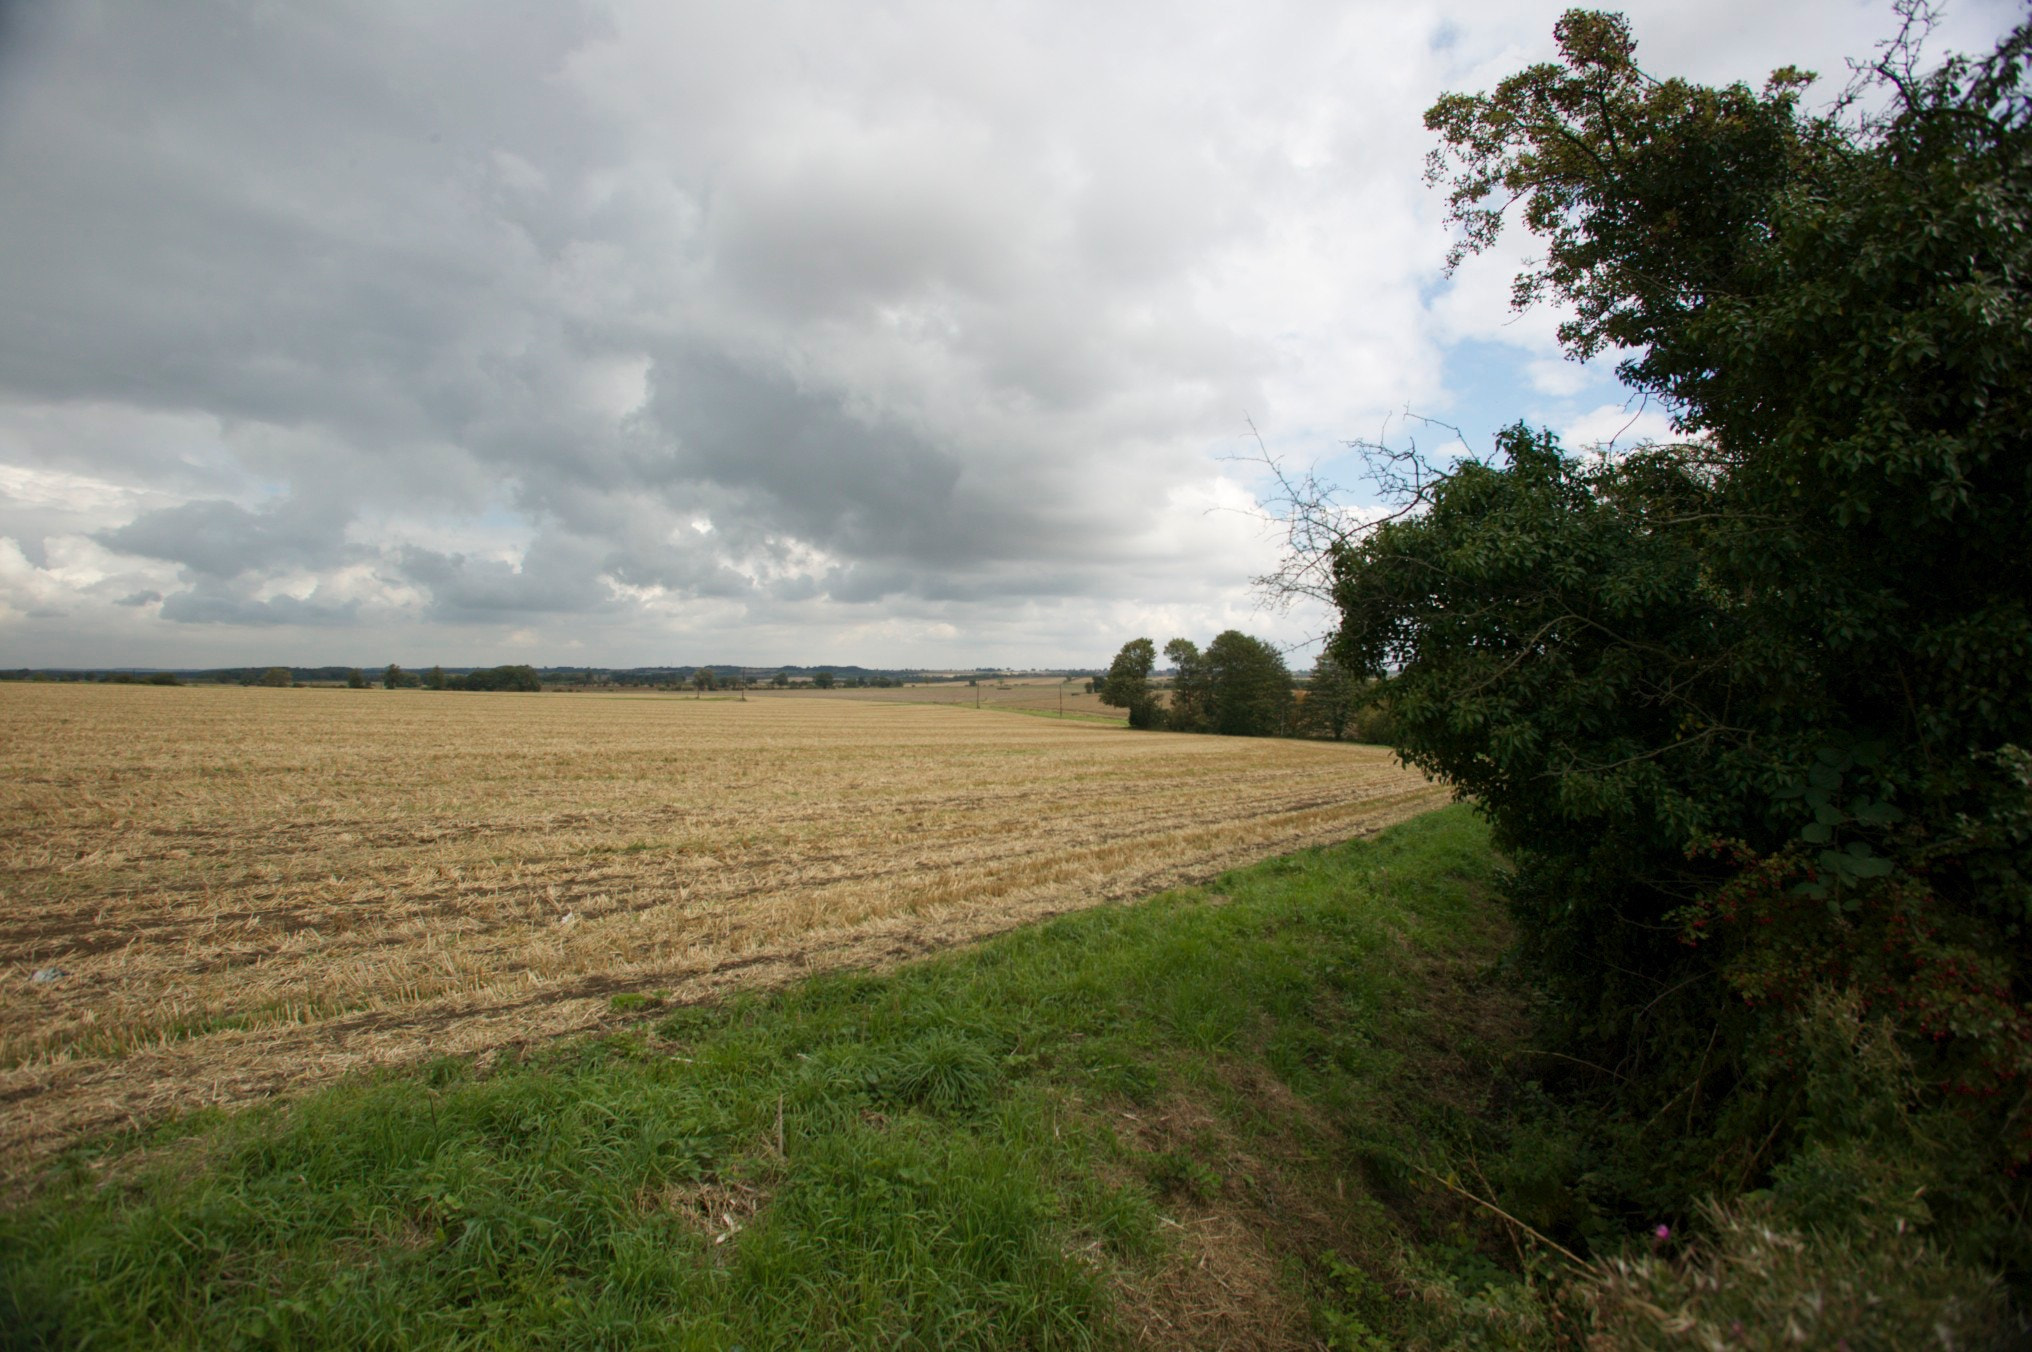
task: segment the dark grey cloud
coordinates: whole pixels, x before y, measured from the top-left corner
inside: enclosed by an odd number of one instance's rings
[[[412,547],[401,550],[395,562],[402,576],[428,592],[432,617],[452,623],[590,613],[612,608],[611,593],[597,580],[606,567],[605,550],[596,544],[546,534],[535,542],[518,565]]]
[[[358,605],[351,603],[328,604],[287,595],[262,599],[206,585],[171,595],[161,603],[161,619],[179,624],[248,626],[265,628],[287,626],[346,627],[357,617]]]
[[[313,569],[330,566],[359,551],[350,550],[345,542],[346,515],[332,513],[327,505],[295,498],[255,512],[223,500],[201,500],[147,512],[122,527],[96,533],[94,539],[115,551],[173,562],[213,578],[230,578],[252,571],[267,571],[288,567]]]
[[[644,415],[663,431],[673,452],[667,488],[703,479],[767,501],[766,517],[780,528],[857,557],[908,558],[930,566],[950,566],[979,550],[1008,544],[995,538],[1008,510],[991,513],[959,492],[964,467],[957,454],[930,444],[918,431],[875,412],[855,411],[842,391],[800,389],[786,373],[744,364],[722,353],[697,349],[667,354],[655,367],[655,393]]]
[[[490,209],[474,169],[493,135],[569,150],[570,124],[537,117],[527,97],[584,32],[568,7],[448,6],[397,14],[384,6],[277,7],[205,3],[54,7],[20,43],[0,106],[0,154],[19,189],[0,198],[0,231],[11,257],[0,291],[11,320],[0,340],[0,383],[42,397],[109,398],[289,423],[317,419],[355,428],[413,429],[468,417],[485,396],[457,370],[475,318],[510,319],[475,310],[497,268],[535,247],[518,222]]]

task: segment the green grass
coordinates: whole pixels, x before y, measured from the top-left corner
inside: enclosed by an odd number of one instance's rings
[[[890,973],[824,976],[775,995],[673,1010],[620,997],[625,1030],[476,1069],[458,1059],[345,1084],[269,1109],[79,1147],[29,1202],[0,1219],[0,1339],[21,1346],[888,1348],[1112,1346],[1193,1317],[1248,1273],[1260,1278],[1237,1320],[1279,1319],[1343,1348],[1450,1339],[1432,1309],[1501,1329],[1522,1297],[1489,1228],[1419,1171],[1450,1169],[1516,1027],[1514,998],[1487,976],[1504,932],[1488,893],[1496,866],[1479,823],[1452,808],[1360,843],[1274,860],[1197,889],[1066,917]]]

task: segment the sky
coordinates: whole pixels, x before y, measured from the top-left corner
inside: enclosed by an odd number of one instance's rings
[[[1408,412],[1457,426],[1473,451],[1518,417],[1584,444],[1667,433],[1662,412],[1631,403],[1609,367],[1562,361],[1552,312],[1510,313],[1507,288],[1528,236],[1445,276],[1443,202],[1422,180],[1423,111],[1442,91],[1475,91],[1551,54],[1558,4],[1487,2],[924,3],[432,0],[0,2],[0,666],[861,664],[874,667],[1103,666],[1124,641],[1245,630],[1305,653],[1324,615],[1265,607],[1251,580],[1275,567],[1280,539],[1260,518],[1258,453],[1348,477],[1347,440],[1403,436]],[[1628,5],[1646,69],[1720,83],[1794,63],[1820,71],[1823,99],[1896,23],[1887,2],[1665,1]],[[1932,49],[1982,50],[2018,17],[2018,4],[1959,0]]]

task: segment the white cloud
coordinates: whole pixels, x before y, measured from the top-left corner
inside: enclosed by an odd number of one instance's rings
[[[1627,449],[1646,442],[1667,442],[1677,439],[1668,416],[1655,407],[1634,400],[1626,404],[1603,404],[1561,425],[1557,430],[1563,444],[1574,449]]]
[[[98,516],[134,511],[149,496],[141,489],[89,475],[16,464],[0,464],[0,497],[19,507],[56,510],[68,514]]]
[[[1243,513],[1250,484],[1220,460],[1254,418],[1272,451],[1308,463],[1404,409],[1538,419],[1582,440],[1610,433],[1601,372],[1560,362],[1552,312],[1510,313],[1508,282],[1533,245],[1517,235],[1444,280],[1441,201],[1420,183],[1423,108],[1444,89],[1478,89],[1549,52],[1554,3],[1222,3],[968,6],[595,0],[573,7],[354,4],[335,22],[292,9],[112,3],[105,23],[72,6],[37,10],[1,56],[0,176],[0,311],[0,529],[9,662],[479,661],[565,649],[593,661],[1101,662],[1129,632],[1305,634],[1314,619],[1260,614],[1247,585],[1277,549]],[[1832,72],[1890,24],[1885,7],[1842,0],[1781,13],[1747,1],[1657,3],[1632,6],[1647,66],[1714,80],[1799,60]],[[1976,46],[2016,13],[1994,0],[1955,9],[1942,46]]]
[[[1543,394],[1561,398],[1571,397],[1582,393],[1600,381],[1599,372],[1577,363],[1560,359],[1531,361],[1526,368],[1531,388]]]

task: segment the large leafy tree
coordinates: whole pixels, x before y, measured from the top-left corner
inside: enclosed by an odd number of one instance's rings
[[[1273,646],[1233,629],[1217,635],[1204,651],[1184,637],[1171,640],[1164,649],[1175,670],[1164,724],[1173,730],[1236,736],[1268,736],[1286,731],[1289,720],[1292,680],[1282,656]]]
[[[1205,732],[1212,729],[1214,694],[1205,657],[1193,641],[1183,638],[1174,638],[1165,645],[1164,653],[1173,670],[1165,725],[1174,731]]]
[[[1519,304],[1549,297],[1569,308],[1560,336],[1577,358],[1615,350],[1624,380],[1669,408],[1685,440],[1617,459],[1578,457],[1519,425],[1488,461],[1419,479],[1420,508],[1334,550],[1339,660],[1385,682],[1403,753],[1478,797],[1512,853],[1525,948],[1567,1037],[1562,1066],[1599,1076],[1621,1105],[1626,1188],[1654,1204],[1762,1178],[1806,1132],[1784,1041],[1808,992],[1834,985],[1895,1026],[1937,1093],[1974,1131],[1998,1189],[2032,1160],[2032,451],[2032,136],[2024,27],[1990,56],[1918,72],[1908,43],[1887,48],[1869,89],[1823,116],[1801,110],[1802,73],[1780,70],[1759,90],[1652,77],[1620,17],[1574,10],[1556,28],[1561,60],[1522,71],[1486,94],[1446,96],[1428,114],[1464,253],[1492,243],[1512,202],[1544,245],[1543,262],[1518,280]],[[1991,1213],[2022,1226],[2022,1189]]]
[[[1339,741],[1346,735],[1360,708],[1361,689],[1358,681],[1329,650],[1319,656],[1305,685],[1304,697],[1297,712],[1297,722],[1306,732]]]
[[[1280,652],[1268,643],[1232,629],[1215,636],[1202,657],[1205,683],[1210,695],[1210,729],[1218,734],[1235,736],[1272,736],[1287,730],[1292,699],[1292,677]]]
[[[1103,704],[1126,709],[1131,728],[1148,728],[1155,725],[1161,713],[1161,708],[1150,686],[1150,676],[1154,666],[1156,652],[1154,642],[1147,638],[1138,638],[1125,643],[1112,662],[1099,693]]]

